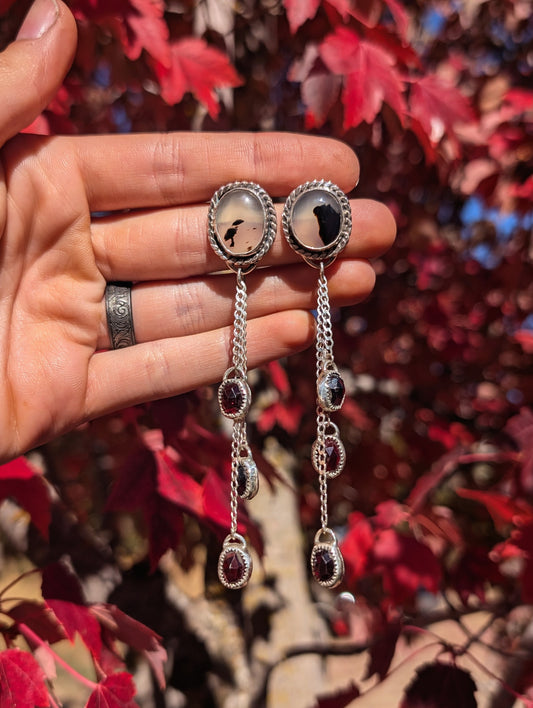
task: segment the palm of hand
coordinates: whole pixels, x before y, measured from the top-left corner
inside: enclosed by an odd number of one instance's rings
[[[90,213],[84,184],[74,155],[52,139],[21,135],[3,147],[0,213],[0,317],[2,321],[0,359],[3,376],[0,382],[3,405],[0,410],[0,425],[3,432],[0,456],[10,456],[66,429],[84,419],[90,361],[96,350],[101,329],[101,306],[105,282],[96,264],[91,240]]]

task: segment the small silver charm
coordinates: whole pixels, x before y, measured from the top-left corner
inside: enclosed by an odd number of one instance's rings
[[[331,365],[328,369],[320,374],[317,381],[317,395],[318,403],[324,410],[329,412],[340,410],[343,404],[345,396],[345,388],[343,380],[335,366]]]
[[[344,446],[340,438],[339,427],[330,421],[327,427],[334,430],[330,434],[325,430],[325,436],[323,440],[323,453],[325,457],[325,468],[328,479],[336,478],[343,470],[346,460],[346,454]],[[316,471],[320,473],[320,451],[319,438],[313,443],[311,457],[313,466]]]
[[[237,493],[241,499],[249,500],[255,497],[258,491],[259,487],[258,469],[256,464],[251,456],[250,456],[240,458],[237,462]]]
[[[314,543],[311,555],[311,570],[314,577],[317,582],[324,587],[332,589],[337,586],[342,582],[344,575],[344,561],[336,540],[334,532],[328,527],[319,529],[314,538]],[[324,536],[326,540],[321,540]]]
[[[243,371],[236,371],[234,367],[230,367],[225,373],[221,384],[218,389],[218,400],[220,409],[224,416],[232,419],[239,420],[244,419],[249,409],[251,401],[251,391]]]
[[[226,587],[230,589],[241,589],[247,584],[251,575],[253,564],[244,537],[237,533],[232,532],[224,540],[218,563],[218,576],[221,583]]]

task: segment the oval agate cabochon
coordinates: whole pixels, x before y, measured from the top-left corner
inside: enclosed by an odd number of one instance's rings
[[[293,235],[303,247],[319,250],[332,245],[341,233],[342,209],[338,200],[333,194],[321,189],[313,189],[301,194],[293,204],[291,222]]]
[[[247,256],[258,249],[263,239],[265,222],[265,213],[260,199],[247,189],[237,188],[229,191],[221,197],[218,203],[216,213],[216,226],[219,244],[230,256]]]

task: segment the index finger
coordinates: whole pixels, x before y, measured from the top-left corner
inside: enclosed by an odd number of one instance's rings
[[[320,179],[332,180],[345,192],[351,191],[359,179],[359,163],[353,151],[346,145],[335,139],[286,133],[188,133],[138,134],[67,138],[74,141],[80,169],[84,178],[90,209],[94,211],[107,211],[188,204],[207,201],[220,186],[235,181],[257,182],[273,197],[287,196],[297,185],[309,180]]]

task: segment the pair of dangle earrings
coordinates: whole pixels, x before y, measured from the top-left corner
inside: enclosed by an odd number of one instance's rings
[[[246,433],[246,416],[251,403],[251,394],[247,379],[246,327],[247,323],[247,294],[245,275],[252,271],[273,244],[277,229],[275,208],[269,195],[257,184],[248,182],[234,182],[220,188],[212,197],[208,217],[208,229],[211,246],[237,276],[235,300],[231,366],[226,371],[218,391],[218,402],[223,415],[233,420],[231,451],[230,533],[225,538],[218,563],[218,576],[224,586],[231,589],[240,589],[246,585],[252,572],[252,559],[245,539],[238,531],[238,498],[252,499],[258,491],[258,470],[251,453]],[[311,453],[312,463],[319,476],[321,526],[315,535],[311,558],[311,571],[317,582],[324,587],[333,588],[341,582],[344,574],[344,564],[334,532],[328,526],[327,481],[341,473],[345,463],[345,453],[337,427],[331,420],[330,414],[341,409],[345,394],[344,384],[334,361],[330,303],[325,269],[347,245],[351,231],[351,212],[348,198],[335,184],[323,180],[308,182],[296,188],[286,200],[282,218],[283,231],[289,244],[310,265],[319,270],[316,315],[316,408],[317,434]]]

